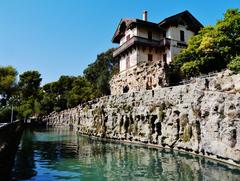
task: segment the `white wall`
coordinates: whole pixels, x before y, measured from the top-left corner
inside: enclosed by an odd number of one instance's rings
[[[142,27],[138,27],[137,30],[137,36],[145,38],[148,38],[148,31],[151,29],[147,29]],[[154,30],[150,30],[152,31],[152,39],[155,40],[161,40],[163,37],[162,32]]]
[[[169,27],[166,32],[166,36],[167,38],[180,41],[180,30],[184,31],[185,33],[184,32],[185,38],[185,42],[189,42],[188,41],[190,38],[191,37],[194,35],[194,32],[191,31],[186,29],[186,27],[181,25],[178,25],[178,27]]]
[[[127,55],[121,57],[120,62],[120,72],[125,71],[126,69],[126,63],[127,57],[130,57],[130,67],[132,67],[136,65],[137,63],[137,52],[135,48],[133,51],[132,49],[132,52]]]
[[[171,54],[171,59],[173,60],[174,57],[178,54],[179,54],[182,48],[176,47],[172,47],[170,48]]]
[[[169,63],[171,60],[171,51],[169,50],[165,52],[156,52],[154,49],[150,50],[147,48],[143,50],[142,48],[139,48],[135,49],[130,53],[127,55],[121,57],[120,62],[120,72],[122,72],[126,70],[126,60],[129,55],[130,59],[130,68],[138,64],[139,63],[143,62],[147,62],[148,60],[148,54],[152,54],[153,58],[153,61],[163,61],[163,54],[166,53],[167,55],[167,62]]]
[[[171,46],[169,50],[168,48],[165,52],[167,55],[167,64],[169,64],[173,59],[181,50],[182,48],[177,47],[173,46]]]
[[[126,42],[126,39],[129,34],[130,36],[130,38],[134,36],[140,36],[138,37],[148,38],[148,29],[142,27],[138,27],[131,30],[132,29],[130,29],[125,32],[125,36],[120,40],[120,46]],[[150,30],[152,31],[152,39],[155,40],[160,40],[164,37],[163,36],[162,32],[154,30]]]
[[[148,61],[148,54],[152,54],[153,56],[153,61],[158,61],[163,60],[163,54],[166,53],[167,55],[167,62],[168,64],[173,60],[174,56],[180,52],[181,48],[177,46],[177,41],[180,41],[180,30],[184,30],[185,39],[186,43],[189,39],[189,38],[193,36],[195,34],[191,31],[187,30],[185,26],[180,25],[177,27],[171,27],[167,28],[166,37],[173,40],[171,40],[171,45],[170,49],[166,49],[165,52],[159,52],[158,50],[157,54],[154,49],[150,50],[147,47],[144,51],[142,48],[138,48],[134,50],[126,55],[122,56],[120,60],[120,72],[125,71],[126,69],[126,60],[129,55],[130,59],[130,67],[132,67],[136,65],[141,62]],[[148,38],[148,29],[140,27],[130,30],[130,29],[125,32],[125,36],[121,39],[120,44],[120,46],[124,43],[126,42],[126,37],[130,34],[130,38],[134,36],[140,36],[138,37]],[[155,40],[161,40],[163,37],[162,33],[155,30],[152,30],[152,39]]]
[[[126,40],[126,39],[129,34],[130,36],[130,38],[134,36],[137,36],[137,28],[135,28],[131,30],[132,29],[130,29],[125,32],[125,36],[120,40],[120,46],[127,41]]]
[[[152,54],[153,56],[153,61],[159,61],[163,59],[163,53],[159,52],[158,50],[157,54],[153,48],[151,51],[147,48],[144,50],[142,48],[138,48],[138,63],[143,62],[149,61],[148,60],[148,54]]]
[[[121,73],[123,71],[126,69],[126,58],[125,57],[121,57],[119,65],[119,69]]]
[[[172,55],[171,50],[167,49],[169,50],[166,50],[165,52],[167,55],[167,64],[169,64],[172,60]]]

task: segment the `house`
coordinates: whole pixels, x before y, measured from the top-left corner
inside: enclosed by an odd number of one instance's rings
[[[142,20],[138,19],[122,19],[117,28],[111,42],[119,44],[119,47],[114,51],[113,56],[119,58],[119,74],[113,77],[110,83],[112,94],[119,94],[130,91],[137,91],[155,88],[159,86],[164,86],[167,84],[164,72],[164,65],[170,63],[173,59],[175,55],[179,53],[181,49],[187,46],[188,40],[200,30],[203,26],[190,12],[186,11],[180,13],[167,18],[158,23],[148,22],[148,15],[147,11],[144,11]],[[154,67],[150,66],[155,63]],[[153,73],[145,73],[149,71]]]

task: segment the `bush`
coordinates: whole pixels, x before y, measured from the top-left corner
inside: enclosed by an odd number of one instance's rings
[[[240,74],[240,56],[236,56],[236,57],[232,59],[230,63],[228,64],[228,68],[236,73]]]

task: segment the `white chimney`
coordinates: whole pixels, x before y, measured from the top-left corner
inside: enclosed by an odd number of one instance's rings
[[[148,21],[148,12],[145,10],[143,13],[143,19],[144,21]]]

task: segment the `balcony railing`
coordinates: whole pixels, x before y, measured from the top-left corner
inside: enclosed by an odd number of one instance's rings
[[[117,56],[126,50],[130,47],[134,45],[141,45],[154,48],[162,48],[166,46],[169,46],[171,44],[171,40],[167,38],[164,38],[158,41],[156,40],[151,40],[146,38],[135,36],[134,36],[131,38],[123,44],[117,49],[113,52],[113,56],[115,57]]]

